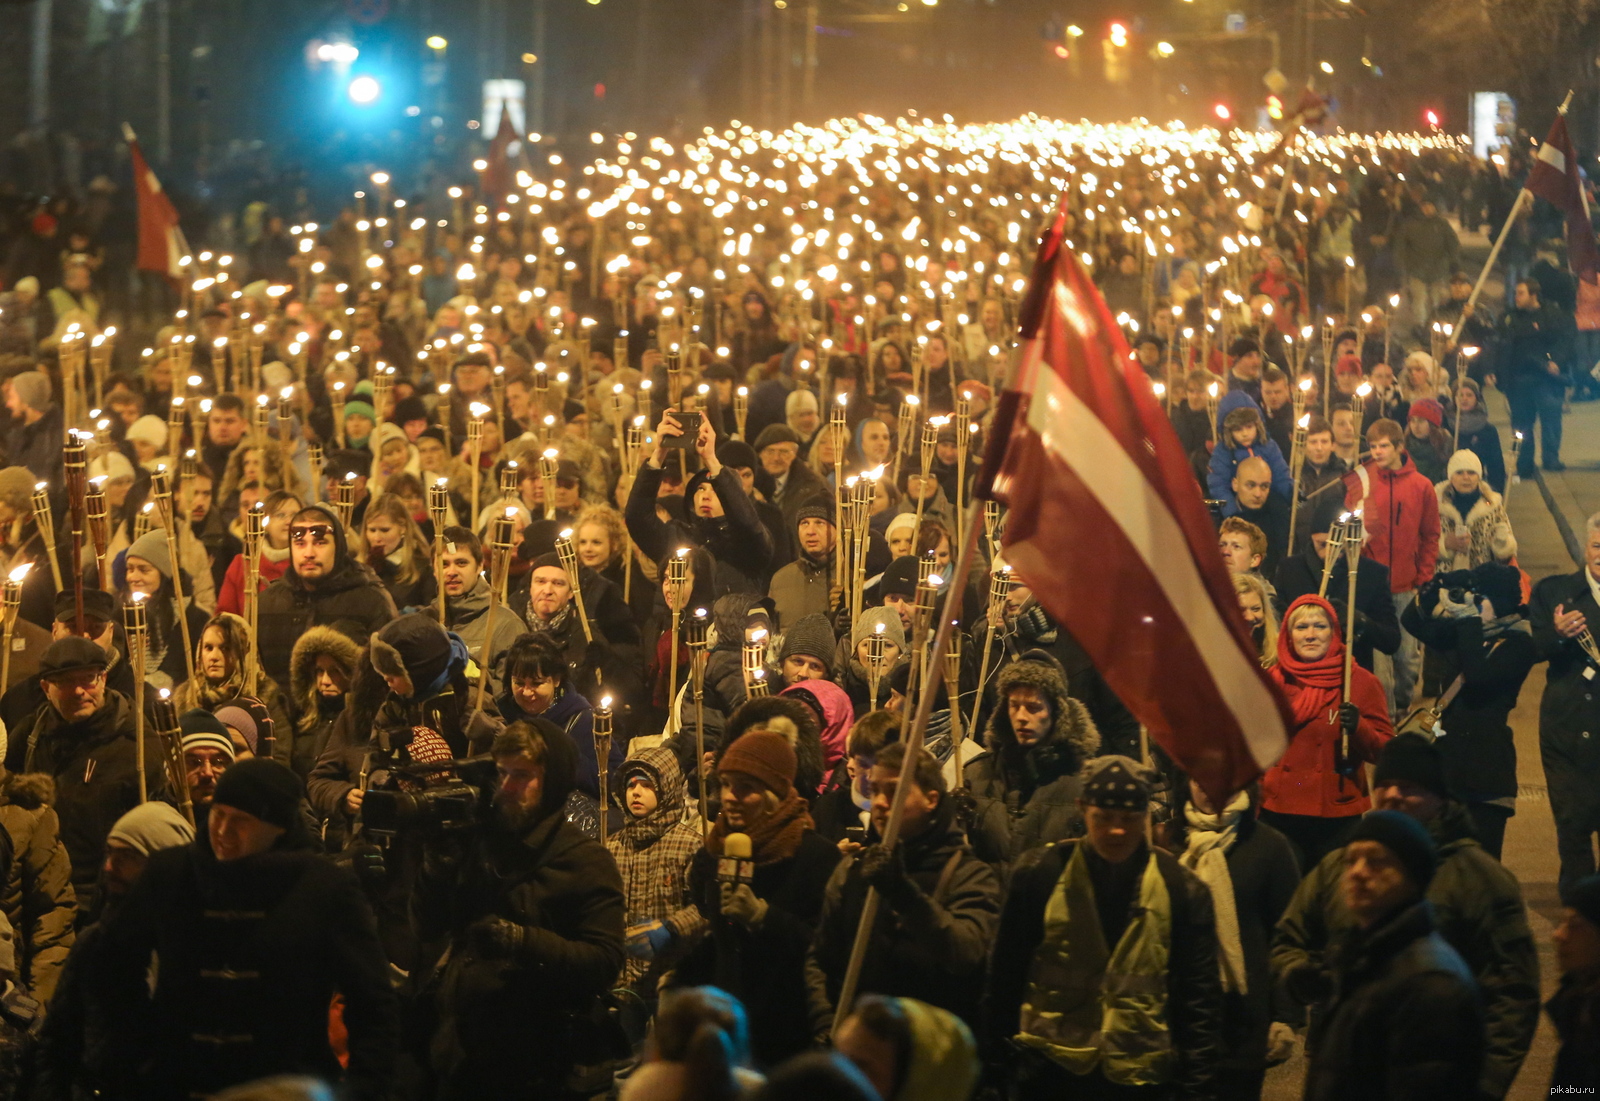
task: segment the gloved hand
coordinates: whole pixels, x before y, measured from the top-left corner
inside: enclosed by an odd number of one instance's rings
[[[945,797],[952,801],[954,821],[965,831],[971,830],[978,820],[978,802],[969,788],[956,788]]]
[[[1296,1033],[1293,1027],[1283,1022],[1274,1022],[1270,1025],[1267,1041],[1267,1049],[1266,1062],[1269,1067],[1284,1063],[1293,1056],[1296,1039]]]
[[[1358,727],[1360,719],[1360,712],[1358,706],[1352,702],[1345,702],[1339,706],[1339,723],[1340,729],[1346,736],[1353,737]]]
[[[724,884],[720,888],[721,913],[726,918],[752,930],[761,927],[768,910],[768,904],[756,896],[748,884]]]
[[[520,955],[526,944],[526,929],[518,924],[495,916],[479,920],[467,929],[468,944],[480,955],[488,959],[513,959]]]
[[[465,730],[469,748],[473,752],[486,752],[487,748],[505,727],[505,723],[497,714],[489,710],[489,698],[486,692],[486,711],[473,711],[468,721]]]
[[[1286,988],[1291,997],[1297,1002],[1304,1005],[1312,1005],[1323,1001],[1332,996],[1334,989],[1332,973],[1314,964],[1306,964],[1289,971],[1284,978]]]
[[[892,905],[897,907],[913,900],[921,893],[906,873],[902,848],[888,849],[880,843],[866,848],[856,858],[861,877]]]
[[[673,938],[671,930],[662,922],[655,921],[631,927],[627,931],[626,949],[629,956],[634,959],[646,961],[651,960],[664,951]]]
[[[351,863],[351,869],[364,886],[375,888],[383,885],[387,877],[384,851],[377,845],[370,842],[361,842],[351,846],[348,851]]]

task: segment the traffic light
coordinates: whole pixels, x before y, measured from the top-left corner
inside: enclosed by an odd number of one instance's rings
[[[1275,94],[1269,94],[1266,101],[1268,116],[1274,120],[1282,120],[1284,117],[1283,102],[1279,96]]]

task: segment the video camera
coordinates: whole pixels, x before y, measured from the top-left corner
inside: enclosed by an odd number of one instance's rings
[[[495,765],[490,758],[472,758],[425,764],[409,763],[375,770],[361,806],[361,818],[365,832],[390,836],[406,832],[437,834],[469,829],[486,818],[495,787]]]

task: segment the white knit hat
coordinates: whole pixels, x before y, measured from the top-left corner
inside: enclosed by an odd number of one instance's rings
[[[146,443],[162,449],[168,441],[168,426],[166,421],[152,414],[147,414],[138,418],[126,432],[127,439]]]
[[[1483,463],[1476,453],[1468,449],[1459,449],[1451,455],[1447,467],[1447,473],[1451,475],[1464,470],[1469,470],[1483,477]]]

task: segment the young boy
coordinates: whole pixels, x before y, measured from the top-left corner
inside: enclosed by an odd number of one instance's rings
[[[860,847],[871,804],[868,775],[877,756],[883,748],[898,738],[900,715],[887,710],[871,711],[856,722],[849,733],[846,756],[837,766],[813,808],[813,816],[817,831],[830,841],[838,843],[842,852],[850,853]]]
[[[1213,499],[1228,501],[1221,510],[1224,517],[1236,514],[1239,506],[1232,499],[1231,487],[1239,462],[1251,457],[1261,457],[1271,469],[1272,491],[1288,502],[1293,489],[1293,479],[1281,450],[1268,436],[1259,409],[1248,396],[1237,390],[1223,400],[1219,413],[1222,418],[1220,442],[1211,454],[1207,480],[1208,495]]]

